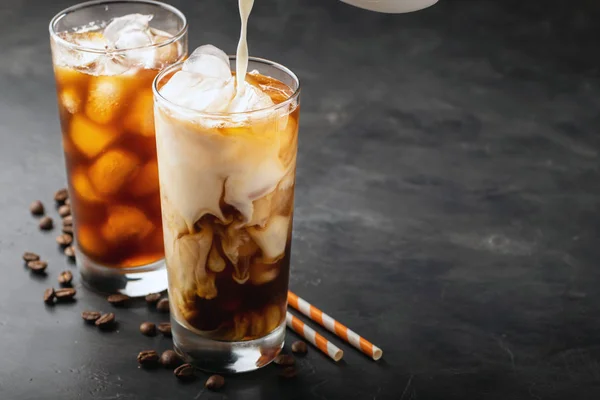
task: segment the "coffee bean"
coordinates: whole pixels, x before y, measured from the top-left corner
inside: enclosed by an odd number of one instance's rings
[[[73,277],[73,274],[68,270],[64,270],[59,274],[58,279],[59,284],[64,285],[70,285],[72,281]]]
[[[22,257],[25,262],[36,261],[40,259],[40,257],[38,254],[31,252],[25,252]]]
[[[158,324],[158,331],[164,335],[166,337],[172,337],[171,324],[167,322],[163,322]]]
[[[69,205],[69,207],[71,203],[70,198],[66,198],[68,199],[65,199],[64,203],[65,205]]]
[[[68,301],[73,299],[76,294],[76,289],[72,288],[60,288],[62,289],[58,289],[55,291],[55,295],[58,301]]]
[[[181,359],[175,351],[171,350],[166,350],[161,354],[159,362],[162,365],[166,368],[174,368],[178,367],[181,363]]]
[[[30,204],[30,210],[31,214],[36,215],[43,215],[45,210],[42,202],[38,200],[35,201]]]
[[[217,375],[213,375],[209,377],[205,383],[205,387],[210,390],[216,391],[220,389],[224,386],[225,382],[225,380],[223,376]]]
[[[152,350],[147,350],[139,353],[137,357],[137,360],[140,365],[145,368],[157,366],[159,358],[159,357],[156,351]]]
[[[59,215],[64,218],[65,217],[71,215],[71,210],[70,206],[66,205],[63,205],[59,207],[58,212]]]
[[[57,203],[64,203],[67,199],[69,197],[68,192],[66,188],[61,188],[55,193],[54,198]]]
[[[291,348],[292,352],[300,354],[306,354],[307,352],[307,346],[305,342],[300,340],[292,343]]]
[[[43,230],[51,230],[53,227],[53,222],[52,218],[46,216],[42,218],[39,223],[39,228]]]
[[[69,246],[73,242],[73,238],[71,235],[67,234],[62,234],[58,236],[57,235],[56,240],[57,244],[64,247],[65,246]]]
[[[274,363],[278,365],[285,366],[291,366],[295,364],[295,360],[293,356],[285,354],[280,354],[274,359]]]
[[[70,258],[75,258],[75,248],[72,246],[67,246],[64,250],[64,255]]]
[[[63,225],[62,230],[63,233],[68,234],[73,234],[73,226],[71,225]]]
[[[297,376],[297,372],[296,368],[292,366],[288,366],[288,367],[283,368],[279,375],[280,377],[285,379],[289,379],[293,378]]]
[[[174,375],[179,379],[183,381],[189,381],[194,379],[195,377],[194,372],[194,367],[190,364],[182,364],[174,370]]]
[[[72,226],[73,224],[73,220],[72,215],[67,215],[69,216],[65,216],[62,221],[63,225],[63,228],[66,227]]]
[[[48,263],[44,261],[40,260],[36,260],[38,261],[31,261],[27,263],[27,265],[30,270],[35,273],[43,273],[46,269],[48,265]]]
[[[143,335],[148,336],[156,336],[157,333],[155,324],[150,322],[143,322],[140,326],[140,331]]]
[[[116,307],[121,307],[125,306],[129,302],[130,298],[129,296],[122,294],[114,294],[107,297],[107,301],[111,304]]]
[[[54,302],[55,294],[54,290],[53,288],[49,288],[44,291],[43,299],[45,304],[51,304]]]
[[[152,293],[150,294],[149,294],[145,297],[145,301],[149,304],[156,304],[161,298],[161,294],[159,293]]]
[[[101,329],[109,329],[113,327],[115,322],[115,314],[113,313],[102,314],[95,322],[95,325],[99,327]]]
[[[96,311],[83,311],[81,315],[85,322],[91,324],[98,320],[101,316],[101,313]]]
[[[156,306],[157,311],[165,313],[169,312],[169,302],[168,298],[164,298],[160,300],[159,300]]]

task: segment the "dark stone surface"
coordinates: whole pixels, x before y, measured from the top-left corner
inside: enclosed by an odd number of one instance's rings
[[[64,171],[48,45],[47,23],[68,1],[17,0],[0,4],[0,89],[0,209],[3,215],[0,236],[0,399],[338,399],[592,399],[600,396],[600,171],[600,88],[599,69],[600,7],[596,1],[443,0],[430,10],[399,16],[373,14],[330,0],[257,0],[250,28],[251,54],[280,61],[298,73],[304,85],[291,288],[384,348],[384,359],[376,364],[342,343],[345,359],[337,365],[313,349],[299,361],[300,374],[294,382],[281,382],[275,366],[229,379],[223,393],[202,392],[202,381],[182,385],[166,371],[138,370],[135,358],[140,349],[168,349],[168,339],[142,337],[137,330],[143,320],[161,321],[166,318],[142,307],[118,311],[119,331],[106,334],[83,324],[78,313],[84,309],[111,310],[103,298],[79,287],[76,303],[49,308],[42,303],[42,294],[67,264],[54,245],[56,231],[40,234],[27,206],[38,197],[50,207],[53,191],[64,184]],[[191,21],[190,47],[210,42],[233,53],[238,32],[236,1],[213,0],[188,2],[175,1]],[[50,263],[48,278],[29,276],[20,259],[24,250],[39,251]]]

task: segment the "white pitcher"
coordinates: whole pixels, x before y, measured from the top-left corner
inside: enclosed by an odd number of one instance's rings
[[[341,1],[361,8],[384,13],[404,13],[411,12],[423,9],[435,4],[439,0],[341,0]]]

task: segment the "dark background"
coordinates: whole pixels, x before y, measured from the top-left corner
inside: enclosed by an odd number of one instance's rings
[[[296,71],[304,85],[291,288],[382,347],[385,358],[375,363],[343,343],[345,360],[337,365],[312,348],[299,362],[300,376],[293,382],[280,382],[275,365],[254,373],[229,378],[223,393],[200,393],[204,379],[182,386],[166,371],[146,372],[136,367],[135,355],[145,348],[167,349],[166,339],[141,337],[138,323],[165,319],[143,307],[116,312],[121,324],[118,332],[104,334],[83,325],[78,313],[84,309],[110,309],[103,298],[80,288],[76,304],[46,309],[40,296],[67,264],[54,245],[55,232],[41,234],[27,204],[39,197],[50,207],[53,192],[64,184],[64,170],[46,26],[52,16],[72,1],[14,0],[0,4],[0,314],[0,399],[340,399],[592,399],[600,396],[600,178],[599,165],[600,135],[600,6],[597,1],[445,0],[425,11],[397,16],[371,13],[331,0],[257,0],[250,21],[250,54],[276,60]],[[173,1],[190,19],[190,48],[209,42],[233,53],[239,31],[237,6],[234,0]],[[22,266],[21,253],[26,250],[39,251],[50,263],[48,279],[33,279]]]

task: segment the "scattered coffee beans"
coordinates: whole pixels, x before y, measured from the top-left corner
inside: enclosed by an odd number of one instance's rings
[[[46,216],[42,218],[39,223],[39,228],[43,230],[51,230],[53,227],[53,222],[52,218]]]
[[[71,225],[63,225],[62,230],[63,233],[68,234],[73,234],[73,226]]]
[[[137,360],[140,365],[145,368],[157,366],[159,358],[159,357],[156,351],[152,350],[147,350],[139,353],[137,357]]]
[[[64,255],[70,258],[75,258],[75,250],[73,246],[67,246],[64,250]]]
[[[65,217],[71,215],[71,209],[69,205],[63,205],[59,207],[58,212],[59,215],[64,218]]]
[[[55,295],[58,301],[67,301],[71,300],[75,297],[76,293],[76,289],[72,288],[60,288],[62,289],[58,289],[55,291]]]
[[[73,277],[73,274],[68,270],[64,270],[59,274],[58,279],[59,284],[64,285],[70,285],[72,281]]]
[[[122,307],[128,304],[130,297],[126,295],[122,294],[114,294],[107,297],[107,301],[111,304],[116,307]]]
[[[307,352],[307,346],[305,342],[300,340],[298,341],[293,342],[291,348],[292,352],[300,354],[306,354]]]
[[[69,197],[68,192],[66,188],[62,188],[57,191],[54,196],[55,201],[60,204],[64,203],[68,198]]]
[[[22,257],[25,262],[36,261],[40,259],[40,257],[38,254],[31,252],[25,252]]]
[[[98,320],[101,316],[101,313],[96,311],[83,311],[81,315],[83,319],[86,323],[93,323]]]
[[[155,324],[150,322],[143,322],[140,326],[140,331],[143,335],[148,336],[156,336],[157,332]]]
[[[174,370],[174,375],[179,379],[183,381],[189,381],[194,379],[195,378],[194,371],[195,373],[193,366],[190,364],[182,364]]]
[[[274,359],[274,363],[278,365],[285,366],[291,366],[295,364],[295,360],[293,356],[285,354],[280,354]]]
[[[30,204],[30,210],[31,214],[36,215],[43,215],[45,210],[42,202],[38,200],[35,201]]]
[[[41,260],[37,260],[35,261],[31,261],[27,263],[28,268],[33,272],[38,273],[43,273],[46,269],[48,265],[47,262]]]
[[[181,360],[180,358],[175,351],[171,350],[166,350],[161,354],[159,362],[162,365],[166,368],[173,368],[173,369],[177,367],[181,364]]]
[[[114,326],[115,320],[115,314],[113,313],[102,314],[95,322],[95,325],[99,327],[101,329],[110,329]]]
[[[62,223],[63,221],[63,227],[72,226],[73,224],[73,219],[71,215],[67,215],[69,216],[64,217]]]
[[[64,247],[67,246],[71,245],[73,241],[73,237],[71,235],[67,234],[62,234],[58,236],[57,235],[56,240],[57,244]]]
[[[169,302],[168,298],[164,298],[160,300],[159,300],[156,306],[157,311],[165,313],[169,312]]]
[[[171,324],[167,322],[163,322],[165,323],[159,323],[157,328],[159,329],[157,330],[161,333],[166,337],[171,337],[172,335],[171,328]]]
[[[150,293],[152,294],[148,294],[145,298],[145,301],[149,304],[156,304],[161,298],[161,294],[159,293]]]
[[[205,386],[207,389],[215,391],[220,389],[224,386],[225,382],[225,378],[219,375],[213,375],[209,377],[205,383]]]
[[[43,299],[45,304],[53,304],[55,296],[55,293],[53,288],[49,288],[44,291]]]

